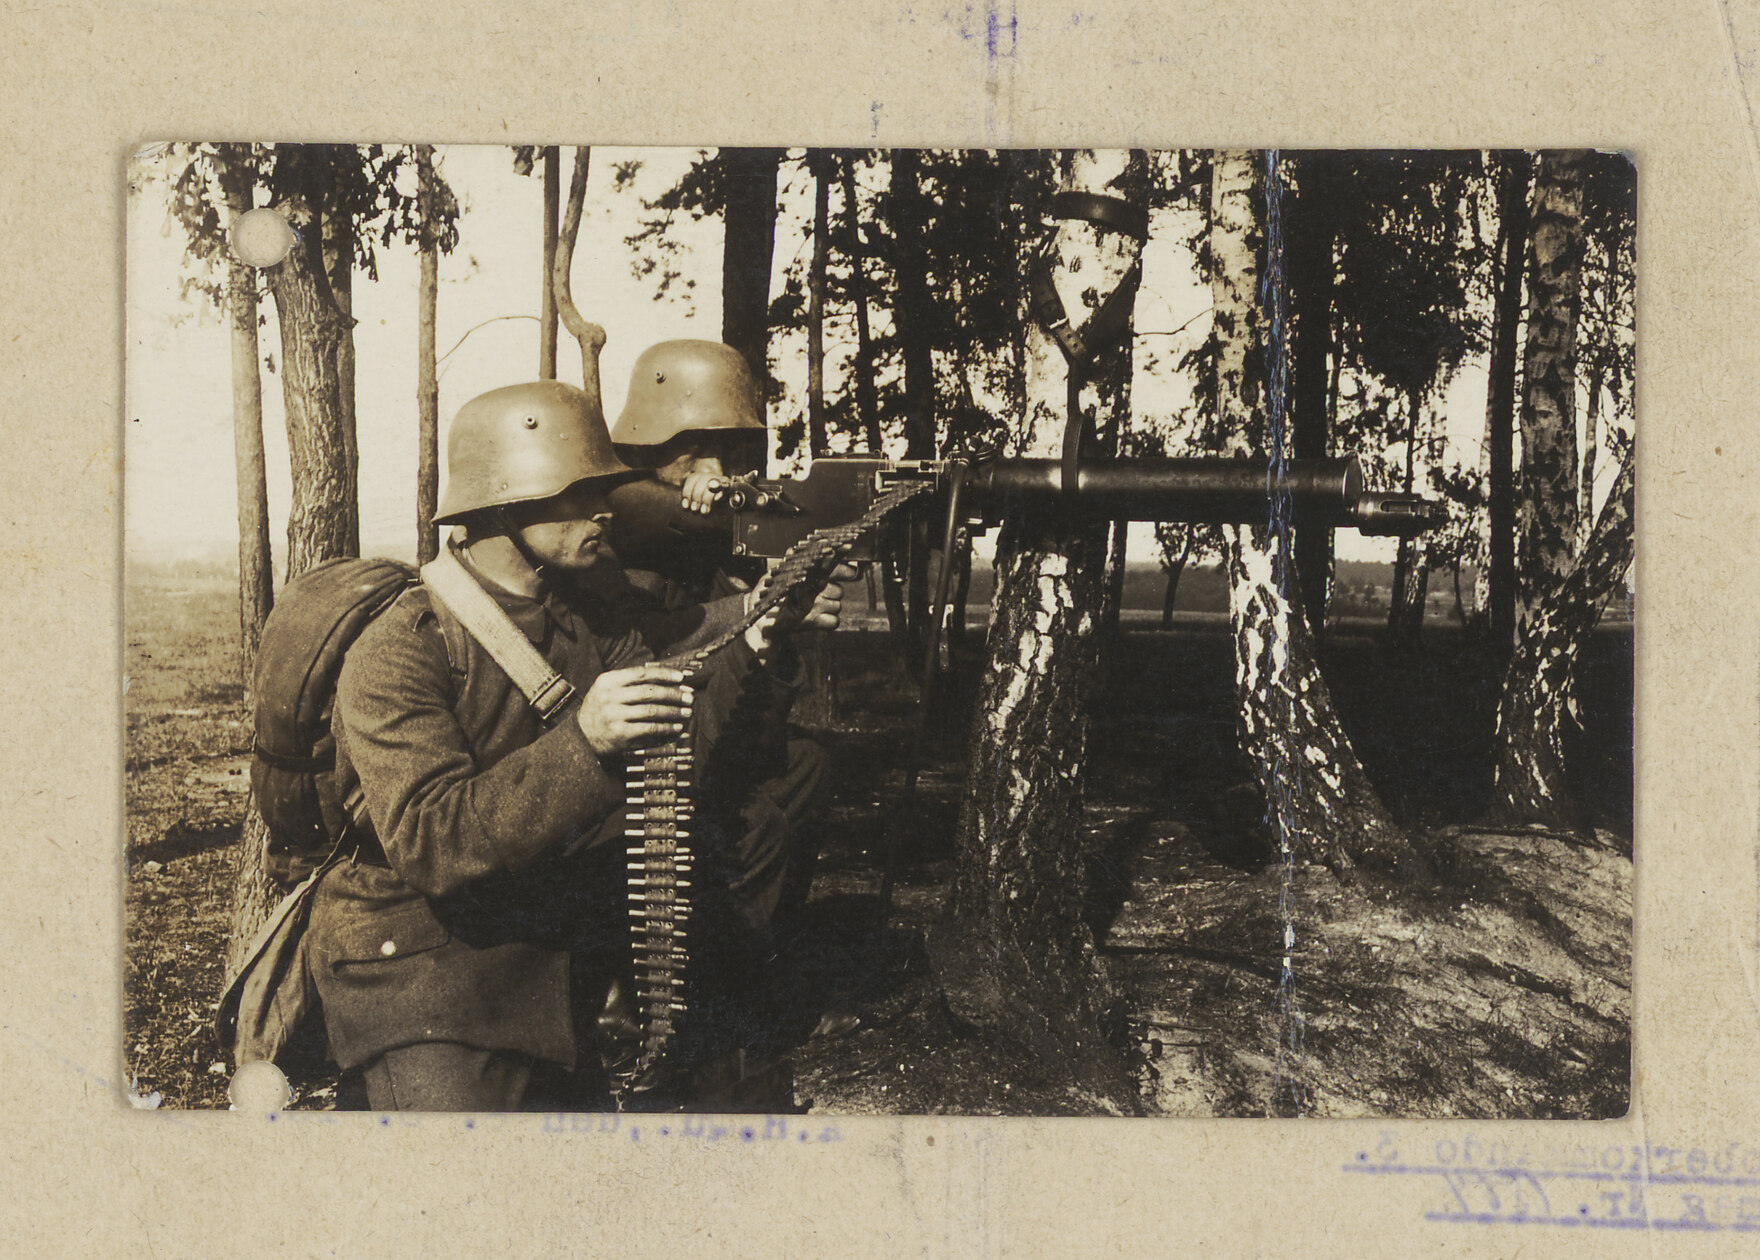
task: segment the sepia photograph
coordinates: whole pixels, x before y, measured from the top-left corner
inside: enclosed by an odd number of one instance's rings
[[[1631,1106],[1637,169],[1630,154],[1602,150],[836,149],[188,143],[148,146],[128,163],[124,448],[125,1074],[137,1106],[176,1109],[1205,1117],[1620,1118]]]

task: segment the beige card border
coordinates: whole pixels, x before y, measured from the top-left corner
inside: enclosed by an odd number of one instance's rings
[[[1383,1139],[1413,1153],[1472,1135],[1568,1154],[1644,1143],[1760,1165],[1755,851],[1760,775],[1760,583],[1753,581],[1756,344],[1760,342],[1760,164],[1741,77],[1760,49],[1755,1],[1616,0],[1523,7],[1389,0],[1321,3],[711,3],[677,0],[621,5],[263,0],[247,9],[182,0],[35,5],[5,0],[1,29],[0,302],[0,500],[11,535],[0,551],[1,711],[0,1072],[5,1180],[0,1233],[19,1254],[341,1254],[824,1253],[840,1255],[1282,1254],[1379,1256],[1732,1252],[1729,1236],[1428,1224],[1428,1192],[1395,1178],[1349,1177],[1340,1167]],[[1115,145],[1619,146],[1640,166],[1640,399],[1636,1111],[1606,1125],[900,1119],[834,1120],[839,1141],[753,1140],[562,1130],[542,1118],[166,1115],[130,1111],[120,1092],[120,547],[123,229],[127,154],[145,141],[186,137],[491,142]]]

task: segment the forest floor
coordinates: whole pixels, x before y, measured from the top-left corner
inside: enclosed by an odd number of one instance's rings
[[[1302,865],[1286,872],[1263,833],[1249,768],[1235,751],[1230,644],[1222,619],[1190,614],[1169,630],[1133,627],[1112,646],[1091,739],[1086,825],[1089,917],[1117,999],[1118,1035],[1148,1114],[1245,1116],[1274,1114],[1596,1118],[1623,1114],[1629,1095],[1631,888],[1631,634],[1625,625],[1596,633],[1579,667],[1579,726],[1566,740],[1580,799],[1592,809],[1593,832],[1501,831],[1471,825],[1486,812],[1495,691],[1458,626],[1430,624],[1421,652],[1390,656],[1369,624],[1334,627],[1323,656],[1336,703],[1374,782],[1438,868],[1433,882],[1398,888]],[[1026,1049],[964,1025],[940,996],[923,937],[944,916],[953,870],[965,722],[979,664],[963,657],[943,698],[911,816],[895,814],[915,709],[912,691],[885,634],[835,635],[836,716],[816,735],[833,757],[835,785],[808,910],[782,945],[794,1002],[774,1033],[790,1046],[796,1095],[816,1113],[1094,1114],[1111,1108],[1065,1085]],[[137,575],[128,588],[126,1064],[137,1091],[175,1107],[224,1107],[228,1065],[213,1033],[235,840],[248,796],[249,715],[232,656],[235,598],[226,580]],[[886,927],[876,924],[884,851],[899,843],[898,881]],[[855,1032],[808,1040],[805,1033],[826,1009],[859,1014]],[[334,1077],[299,1079],[302,1107],[334,1106]],[[1285,927],[1293,933],[1292,984],[1283,981]]]

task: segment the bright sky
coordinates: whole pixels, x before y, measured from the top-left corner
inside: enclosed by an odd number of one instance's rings
[[[201,299],[179,297],[179,280],[186,272],[182,230],[166,213],[165,163],[149,156],[141,161],[129,207],[126,481],[126,546],[133,559],[224,558],[236,553],[236,514],[228,336],[219,315]],[[438,165],[461,199],[460,246],[440,262],[438,333],[442,434],[453,413],[476,393],[537,376],[538,322],[538,314],[542,216],[540,179],[514,174],[510,148],[441,147]],[[654,301],[652,281],[633,277],[626,237],[635,229],[641,202],[673,184],[696,150],[596,148],[571,282],[581,310],[609,330],[602,365],[608,418],[619,414],[634,356],[654,341],[682,337],[719,338],[720,221],[675,217],[670,234],[681,247],[676,263],[696,287],[664,301]],[[396,245],[379,249],[379,280],[355,277],[357,408],[363,553],[413,558],[415,550],[417,260],[410,249]],[[1177,337],[1140,337],[1133,397],[1138,414],[1170,414],[1189,398],[1189,383],[1170,369],[1180,352],[1204,338],[1209,295],[1173,230],[1158,230],[1147,248],[1135,327],[1150,333],[1185,328]],[[283,556],[290,489],[280,375],[262,375],[272,541],[278,566]],[[1484,422],[1485,374],[1481,363],[1469,363],[1439,399],[1447,431],[1464,457],[1477,451]],[[791,262],[805,251],[812,206],[806,183],[797,173],[784,189],[777,231],[773,293]],[[805,367],[804,334],[776,342],[782,380],[793,387],[772,422],[798,403]],[[1391,540],[1365,540],[1341,530],[1338,554],[1350,559],[1389,559]],[[280,365],[281,355],[273,302],[265,300],[259,350]],[[613,164],[638,157],[643,163],[633,191],[612,192]],[[579,381],[579,353],[564,330],[558,354],[561,379]],[[1148,526],[1137,526],[1132,553],[1149,560]],[[573,157],[563,149],[564,178]]]

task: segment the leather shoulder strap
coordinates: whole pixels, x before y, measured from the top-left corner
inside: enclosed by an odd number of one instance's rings
[[[513,621],[448,549],[443,548],[436,559],[421,568],[421,577],[432,598],[439,600],[494,660],[547,723],[556,716],[574,695],[574,688],[556,672]]]

